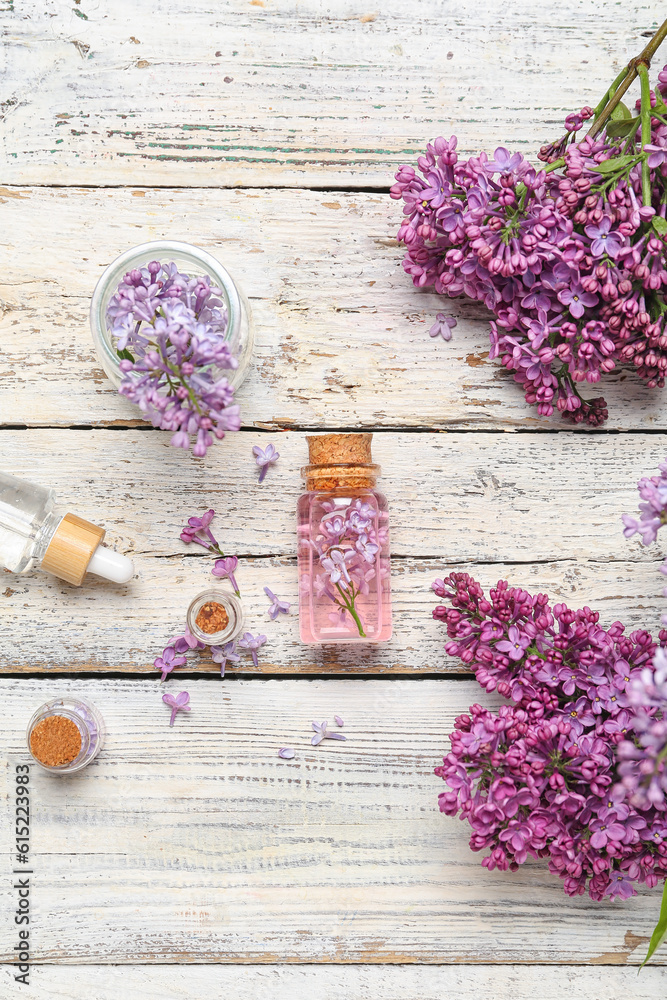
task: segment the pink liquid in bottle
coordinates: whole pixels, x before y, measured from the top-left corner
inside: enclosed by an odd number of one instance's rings
[[[308,491],[298,501],[298,550],[300,633],[303,643],[378,642],[388,640],[392,635],[388,511],[386,498],[374,488],[379,469],[371,460],[370,434],[328,434],[308,439],[311,464],[303,470]]]

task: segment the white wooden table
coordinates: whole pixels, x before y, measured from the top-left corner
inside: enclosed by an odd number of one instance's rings
[[[533,156],[570,110],[595,101],[665,12],[658,1],[459,0],[401,3],[166,0],[159,7],[122,0],[4,0],[0,204],[0,468],[54,486],[61,500],[107,527],[110,541],[136,560],[137,576],[127,589],[96,583],[77,591],[45,575],[3,576],[0,592],[0,649],[5,819],[13,815],[11,784],[30,712],[51,693],[77,691],[97,703],[110,732],[103,756],[80,777],[57,781],[32,770],[32,968],[29,988],[15,984],[10,964],[0,967],[1,998],[198,998],[205,996],[402,1000],[555,997],[641,1000],[664,996],[666,949],[636,978],[659,903],[654,891],[617,905],[567,898],[543,863],[527,863],[517,874],[487,873],[467,845],[467,827],[437,813],[441,780],[433,775],[455,715],[484,694],[442,651],[444,632],[431,618],[430,580],[454,568],[467,568],[487,586],[501,578],[601,612],[603,620],[658,629],[662,610],[659,550],[623,540],[619,517],[636,506],[635,479],[652,471],[667,451],[665,399],[622,371],[603,384],[611,416],[604,432],[591,433],[539,418],[498,365],[487,361],[487,322],[478,306],[455,302],[459,323],[451,344],[435,343],[426,334],[441,301],[410,287],[395,238],[401,208],[387,197],[393,171],[436,135],[457,132],[464,153],[505,143]],[[168,435],[145,428],[105,379],[94,356],[86,315],[92,288],[110,259],[136,243],[165,236],[195,242],[229,265],[249,294],[258,330],[253,368],[240,393],[244,427],[199,461],[168,447]],[[295,615],[270,623],[263,586],[296,603],[294,516],[307,430],[369,428],[391,507],[395,633],[391,643],[369,650],[301,647]],[[249,662],[222,682],[205,658],[167,686],[190,691],[192,711],[170,730],[152,660],[181,624],[188,597],[208,582],[210,564],[177,539],[185,517],[213,505],[224,549],[240,556],[239,578],[252,628],[269,636],[256,672]],[[16,944],[11,843],[3,842],[1,959],[8,964]],[[310,721],[342,714],[348,742],[309,747]],[[282,456],[258,487],[250,448],[273,441]],[[298,749],[294,762],[277,759],[283,744]]]

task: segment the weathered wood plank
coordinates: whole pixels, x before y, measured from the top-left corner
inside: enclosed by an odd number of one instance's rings
[[[30,714],[51,692],[76,691],[95,702],[106,721],[110,736],[101,758],[80,776],[60,780],[31,769],[33,959],[52,963],[277,962],[447,963],[462,962],[639,963],[657,912],[660,894],[648,890],[622,905],[567,898],[543,862],[527,864],[516,874],[488,873],[468,847],[466,827],[436,811],[441,781],[433,775],[454,717],[481,696],[477,685],[468,681],[189,681],[192,711],[170,728],[157,681],[2,681],[5,765],[13,778],[15,763],[25,761],[24,730]],[[310,720],[330,717],[335,712],[344,717],[347,742],[310,747]],[[7,962],[15,942],[15,927],[6,919],[0,927],[0,958]],[[10,878],[4,877],[0,893],[7,913],[14,901]],[[295,746],[294,762],[278,760],[278,747]],[[13,784],[4,782],[4,801]]]
[[[391,505],[392,552],[397,556],[438,557],[451,568],[462,562],[502,562],[547,561],[567,558],[654,562],[660,555],[660,544],[646,548],[623,537],[621,513],[636,511],[638,477],[655,473],[667,450],[663,435],[509,435],[489,433],[380,433],[373,436],[373,455],[383,469],[378,484]],[[213,528],[227,554],[262,556],[294,556],[296,500],[305,487],[299,470],[309,460],[305,433],[293,431],[267,436],[251,430],[231,435],[200,461],[169,445],[169,433],[101,430],[81,431],[35,429],[0,433],[0,469],[54,487],[60,505],[108,528],[108,541],[142,561],[157,556],[190,555],[210,559],[198,546],[185,546],[178,537],[187,517],[213,507],[218,513]],[[259,485],[252,446],[270,440],[282,456]]]
[[[258,669],[245,655],[238,668],[245,673],[294,674],[388,674],[461,673],[461,664],[444,655],[445,630],[430,614],[437,601],[429,588],[434,578],[455,567],[473,573],[487,589],[502,578],[533,592],[544,592],[575,607],[588,605],[600,613],[603,626],[620,619],[628,629],[645,626],[657,635],[665,603],[661,595],[663,581],[657,563],[601,562],[575,560],[530,564],[447,564],[442,560],[395,559],[392,566],[394,633],[390,642],[357,647],[329,645],[320,647],[302,645],[298,634],[296,565],[292,559],[242,559],[237,576],[246,612],[245,628],[269,637],[260,652]],[[178,556],[137,560],[138,575],[127,588],[96,581],[78,590],[42,573],[30,577],[4,576],[0,593],[0,617],[3,641],[0,645],[0,672],[77,672],[100,671],[155,672],[153,661],[171,636],[182,631],[188,602],[213,581],[203,560]],[[292,613],[273,622],[268,618],[265,585],[293,604]],[[189,671],[215,672],[219,669],[202,654],[193,654],[189,662]]]
[[[277,4],[270,0],[235,0],[225,5],[174,0],[163,4],[157,20],[149,8],[126,1],[104,8],[53,0],[48,5],[29,0],[4,12],[4,129],[0,181],[6,183],[68,184],[283,185],[333,184],[386,186],[398,164],[415,158],[429,138],[456,130],[466,152],[508,143],[533,155],[544,141],[558,136],[565,113],[596,102],[621,67],[643,47],[642,34],[664,19],[658,0],[624,3],[622,20],[612,0],[593,5],[546,0],[537,11],[533,0],[449,1],[437,6],[418,0],[407,7],[394,0],[379,6],[336,0]]]
[[[328,1000],[441,1000],[452,997],[462,1000],[476,1000],[487,995],[491,979],[494,996],[502,1000],[561,1000],[565,992],[570,1000],[589,1000],[598,996],[608,1000],[655,1000],[664,992],[666,969],[648,966],[638,979],[636,969],[624,967],[559,966],[551,968],[523,966],[424,966],[338,965],[334,968],[323,966],[270,966],[196,965],[182,966],[74,966],[36,965],[31,969],[29,987],[21,986],[20,996],[26,1000],[86,1000],[92,996],[99,1000],[186,1000],[199,1000],[206,996],[231,996],[236,1000],[305,1000],[313,996],[326,996]],[[16,970],[9,966],[0,966],[0,980],[9,994],[17,988],[13,978]]]
[[[401,252],[394,239],[401,213],[389,196],[298,191],[72,190],[62,189],[0,189],[6,262],[0,282],[0,373],[5,391],[0,401],[0,424],[55,425],[137,422],[138,409],[114,391],[96,361],[88,321],[89,298],[102,269],[120,252],[140,242],[170,235],[203,246],[230,268],[250,296],[256,323],[254,366],[239,394],[244,424],[286,427],[385,427],[566,429],[560,417],[542,418],[524,400],[520,389],[497,362],[488,362],[488,324],[483,310],[468,301],[453,302],[415,290],[400,266]],[[602,388],[610,406],[609,429],[666,429],[664,392],[646,389],[631,372],[621,371],[605,378]],[[451,343],[433,342],[427,334],[437,311],[443,309],[460,317]],[[600,384],[589,395],[599,395]]]

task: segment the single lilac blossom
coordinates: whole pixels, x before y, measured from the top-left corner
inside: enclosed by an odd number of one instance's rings
[[[342,727],[344,726],[344,722],[342,718],[338,715],[334,715],[334,722],[335,720],[337,726]]]
[[[162,697],[163,701],[172,708],[171,717],[169,724],[172,728],[178,711],[188,711],[192,710],[188,704],[189,700],[189,692],[183,691],[175,696],[169,693],[165,693]]]
[[[326,722],[318,723],[314,721],[312,723],[312,728],[315,734],[311,740],[311,745],[316,746],[320,744],[324,738],[340,740],[346,740],[346,737],[339,733],[331,732],[327,729],[328,723]]]
[[[237,651],[237,644],[234,639],[223,646],[211,646],[210,651],[212,660],[220,665],[220,672],[221,678],[224,678],[227,661],[238,663],[240,660],[240,655]]]
[[[616,258],[621,248],[623,240],[621,235],[616,231],[611,231],[611,222],[609,218],[605,216],[597,225],[592,224],[586,226],[584,230],[587,236],[591,237],[591,252],[594,257],[602,257],[605,253],[612,258]]]
[[[181,666],[187,663],[186,657],[176,655],[176,651],[172,645],[167,645],[163,651],[162,655],[158,657],[154,660],[155,667],[162,672],[161,682],[164,682],[171,671],[176,667]]]
[[[429,331],[429,335],[432,339],[440,335],[446,341],[450,341],[452,337],[452,331],[457,325],[457,320],[453,317],[447,316],[443,313],[436,313],[436,321],[431,327]]]
[[[279,599],[266,585],[264,591],[271,603],[268,612],[269,616],[272,620],[276,619],[279,613],[288,614],[291,607],[290,603]]]
[[[212,570],[212,575],[221,578],[228,578],[237,596],[240,596],[240,591],[234,574],[238,564],[238,558],[234,556],[217,559]]]
[[[517,627],[513,625],[508,629],[508,639],[497,642],[495,647],[498,651],[506,653],[511,660],[521,660],[525,654],[525,651],[530,644],[531,640],[529,636],[521,635]]]
[[[287,760],[295,758],[295,752],[293,748],[286,747],[280,749],[278,753],[279,757]]]
[[[187,544],[195,543],[200,545],[208,551],[212,552],[220,556],[224,554],[220,548],[219,544],[210,529],[210,525],[215,515],[214,509],[210,509],[201,516],[193,516],[189,518],[187,523],[183,528],[180,535],[181,540]]]
[[[650,168],[656,168],[662,165],[667,159],[667,149],[664,147],[651,144],[645,144],[643,147],[643,151],[648,154],[648,164]]]
[[[275,464],[280,456],[279,452],[275,448],[270,442],[264,450],[259,446],[253,446],[252,451],[255,456],[255,460],[260,469],[259,478],[258,480],[261,484],[269,467]]]
[[[267,642],[267,636],[260,634],[253,636],[250,632],[246,632],[238,642],[239,647],[250,652],[254,665],[258,667],[258,649]]]

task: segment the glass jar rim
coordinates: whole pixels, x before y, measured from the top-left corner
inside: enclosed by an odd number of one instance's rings
[[[72,696],[54,697],[43,704],[33,713],[26,730],[26,741],[28,750],[35,763],[44,770],[51,773],[72,773],[81,769],[96,757],[103,743],[103,722],[96,708],[90,702]],[[59,765],[49,765],[40,760],[33,752],[31,746],[31,735],[36,726],[43,720],[58,716],[66,718],[75,724],[81,736],[81,747],[77,756],[70,761]],[[98,728],[98,745],[94,753],[90,755],[91,735],[85,720],[77,709],[77,705],[84,707],[95,720]]]
[[[118,386],[121,380],[118,356],[112,345],[106,324],[106,310],[105,299],[108,288],[113,285],[113,294],[125,274],[134,267],[145,266],[151,259],[169,254],[190,261],[214,277],[221,290],[228,312],[228,329],[234,332],[239,329],[242,321],[242,301],[238,286],[229,271],[211,254],[197,246],[180,241],[168,240],[156,240],[137,245],[120,254],[107,266],[96,283],[90,303],[90,323],[94,342],[105,373]],[[234,384],[234,370],[230,370],[230,381]]]
[[[215,646],[232,641],[240,634],[243,628],[244,616],[244,611],[242,603],[237,595],[221,589],[210,588],[200,593],[191,601],[186,614],[187,627],[194,637],[207,646]],[[218,633],[206,633],[197,626],[196,619],[201,608],[206,602],[217,603],[223,606],[228,613],[229,619],[227,626]]]

